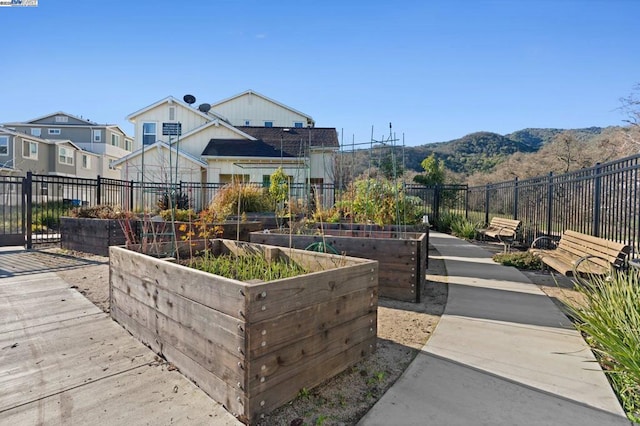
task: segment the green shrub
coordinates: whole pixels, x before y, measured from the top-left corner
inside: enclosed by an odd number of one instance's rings
[[[174,220],[180,222],[189,222],[194,220],[198,217],[193,209],[175,209],[174,214]],[[169,209],[165,210],[160,210],[159,215],[166,221],[170,221],[172,218],[172,211]]]
[[[510,253],[501,253],[493,255],[493,260],[496,262],[506,266],[512,266],[519,269],[530,270],[538,270],[542,268],[542,261],[536,256],[529,252],[514,252]]]
[[[451,225],[451,233],[455,236],[461,238],[467,239],[471,239],[475,238],[477,225],[471,222],[464,217],[460,217],[452,221]]]
[[[437,219],[433,225],[436,230],[440,232],[447,233],[452,233],[452,227],[453,223],[464,219],[464,216],[455,213],[447,212],[442,212]]]
[[[636,270],[629,271],[612,271],[611,277],[593,276],[582,285],[576,285],[576,289],[585,297],[585,304],[581,306],[567,305],[572,314],[578,320],[577,328],[587,335],[587,340],[593,347],[605,371],[609,375],[620,400],[630,419],[635,422],[640,421],[640,272]]]

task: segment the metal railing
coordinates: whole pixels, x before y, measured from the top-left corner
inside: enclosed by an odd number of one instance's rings
[[[435,221],[444,212],[459,214],[478,224],[486,224],[495,216],[517,219],[523,222],[522,243],[528,244],[537,237],[543,235],[559,238],[563,231],[569,229],[629,244],[636,254],[640,248],[640,154],[560,175],[551,174],[524,180],[513,180],[476,187],[457,185],[426,186],[409,184],[404,185],[405,194],[420,198],[424,213]],[[0,176],[0,235],[10,236],[23,231],[28,245],[59,242],[58,220],[60,216],[68,214],[69,208],[107,204],[136,212],[157,208],[159,199],[168,194],[183,194],[190,207],[197,211],[205,209],[225,184],[182,182],[172,185],[161,183],[127,181],[101,178],[93,179],[43,175],[28,173],[26,177],[12,177]],[[319,185],[291,184],[291,197],[306,202],[319,200],[323,208],[331,207],[342,195],[342,189],[330,184]]]

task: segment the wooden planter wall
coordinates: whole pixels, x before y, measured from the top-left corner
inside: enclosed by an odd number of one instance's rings
[[[126,242],[125,236],[117,219],[103,219],[60,217],[61,248],[95,254],[105,256],[109,256],[109,246],[116,245],[124,245]],[[137,230],[138,220],[131,220],[131,226]]]
[[[421,301],[421,289],[426,283],[426,270],[428,266],[428,233],[420,233],[389,231],[374,231],[363,229],[338,230],[324,229],[325,236],[319,235],[290,234],[285,231],[253,232],[250,237],[251,242],[300,249],[304,249],[315,243],[325,243],[335,248],[338,252],[349,256],[379,261],[379,296],[403,301],[416,302]]]
[[[248,283],[225,278],[117,247],[110,249],[110,291],[112,317],[134,335],[168,360],[212,397],[233,413],[252,421],[294,398],[302,388],[310,388],[341,372],[376,351],[378,263],[374,261],[223,240],[214,240],[213,253],[243,253],[260,251],[270,258],[287,257],[315,272],[296,277],[268,282]]]

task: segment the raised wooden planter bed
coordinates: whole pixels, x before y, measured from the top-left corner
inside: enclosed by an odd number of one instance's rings
[[[124,245],[126,242],[125,236],[117,219],[106,219],[84,218],[60,217],[60,228],[61,248],[104,256],[109,256],[109,246],[116,245]],[[131,220],[131,226],[137,231],[139,222],[136,220]]]
[[[361,229],[328,229],[323,226],[324,236],[317,234],[312,235],[289,233],[285,230],[273,230],[268,233],[262,232],[252,232],[250,236],[251,242],[300,249],[305,249],[315,243],[321,243],[328,244],[340,253],[355,257],[375,260],[379,261],[379,296],[404,301],[417,302],[421,301],[421,287],[426,284],[426,270],[428,266],[428,233],[421,233],[389,230],[375,231],[368,229],[372,225],[367,225]]]
[[[267,258],[284,257],[304,266],[312,272],[296,277],[267,282],[252,283],[233,280],[118,247],[110,248],[110,292],[112,317],[134,335],[164,357],[231,412],[250,422],[294,398],[302,388],[310,388],[341,372],[376,350],[378,263],[374,261],[226,240],[213,240],[210,250],[215,255],[227,253],[263,253]]]

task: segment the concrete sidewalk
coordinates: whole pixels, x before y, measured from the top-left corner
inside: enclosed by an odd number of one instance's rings
[[[201,390],[164,362],[67,283],[38,262],[28,251],[0,249],[0,425],[123,425],[201,425],[241,425],[238,421],[219,404],[213,401]]]
[[[360,422],[362,426],[385,425],[622,425],[630,424],[598,363],[581,336],[551,300],[516,269],[495,264],[489,252],[457,238],[434,232],[430,236],[430,242],[440,254],[447,268],[449,295],[445,311],[433,335],[420,353],[396,383]]]

